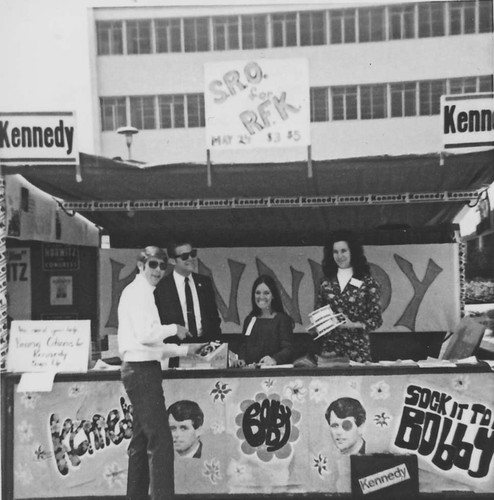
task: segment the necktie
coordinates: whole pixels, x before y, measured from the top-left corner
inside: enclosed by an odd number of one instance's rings
[[[195,316],[194,309],[193,299],[188,276],[185,279],[185,290],[186,304],[187,314],[188,328],[193,337],[197,337],[197,329],[196,320]]]

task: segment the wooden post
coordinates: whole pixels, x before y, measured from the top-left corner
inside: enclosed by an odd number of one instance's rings
[[[6,366],[8,347],[7,308],[7,250],[6,246],[7,230],[7,226],[6,205],[4,167],[0,166],[0,372],[6,371]]]
[[[207,186],[210,187],[212,186],[212,181],[211,162],[210,149],[207,149]]]
[[[308,170],[307,172],[308,178],[312,178],[313,176],[312,164],[311,151],[311,145],[308,145],[307,148],[307,166]]]

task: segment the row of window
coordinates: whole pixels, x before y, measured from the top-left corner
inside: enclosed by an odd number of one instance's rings
[[[493,91],[493,75],[409,82],[310,88],[311,121],[316,122],[359,119],[376,119],[392,117],[424,116],[440,114],[440,96],[444,94],[457,94]],[[104,97],[100,99],[102,126],[102,131],[111,131],[128,124],[140,129],[192,128],[205,126],[204,98],[202,94],[114,97]]]
[[[316,88],[310,88],[311,121],[316,122],[359,119],[376,119],[392,117],[424,116],[440,114],[440,96],[447,94],[461,94],[493,91],[493,74],[479,77],[472,77],[393,83],[366,85],[356,85]]]
[[[365,42],[492,32],[493,28],[493,13],[492,0],[469,0],[461,1],[410,3],[395,5],[252,15],[240,15],[212,17],[101,21],[96,22],[98,55],[143,54],[160,53],[260,49],[271,47],[313,46],[318,45]]]

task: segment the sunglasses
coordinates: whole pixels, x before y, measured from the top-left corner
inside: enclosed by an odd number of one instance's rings
[[[354,425],[353,421],[349,420],[350,419],[346,419],[340,422],[342,423],[336,423],[330,424],[331,428],[336,430],[337,429],[341,426],[342,429],[347,432],[353,429]]]
[[[189,257],[194,258],[197,256],[197,249],[193,249],[189,252],[185,252],[181,254],[176,256],[176,258],[180,258],[181,260],[185,261],[189,259]]]
[[[167,264],[163,262],[160,262],[152,260],[147,262],[149,268],[155,270],[153,269],[157,269],[159,267],[162,271],[166,270],[167,266]]]

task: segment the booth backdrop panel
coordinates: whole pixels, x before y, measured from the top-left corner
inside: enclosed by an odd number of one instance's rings
[[[365,250],[373,274],[382,286],[383,325],[380,331],[440,331],[453,330],[460,318],[460,289],[458,244],[427,244],[414,245],[367,246]],[[313,310],[320,283],[323,276],[321,265],[323,252],[321,247],[282,247],[254,248],[216,248],[200,249],[198,257],[198,272],[210,275],[214,282],[218,307],[222,321],[222,332],[227,333],[240,333],[243,321],[251,309],[251,287],[258,274],[270,274],[274,276],[282,293],[282,299],[286,310],[296,322],[296,331],[304,331],[308,323],[308,313]],[[122,289],[134,278],[137,249],[112,249],[100,251],[100,266],[99,283],[101,335],[115,334],[117,325],[117,306]]]
[[[361,402],[367,415],[362,431],[367,453],[414,454],[418,456],[420,492],[437,492],[454,489],[494,494],[493,435],[494,377],[492,373],[458,370],[430,373],[411,370],[404,374],[341,375],[327,373],[268,370],[246,373],[218,371],[163,380],[167,406],[185,398],[197,402],[204,413],[201,458],[179,458],[175,462],[176,492],[206,494],[211,493],[350,492],[350,457],[340,453],[333,442],[325,415],[329,403],[340,397],[351,397]],[[98,380],[95,373],[95,380],[56,381],[52,393],[14,393],[13,442],[14,495],[18,499],[52,497],[125,495],[127,469],[126,449],[131,435],[132,419],[128,401],[120,380]]]
[[[98,314],[97,275],[98,256],[96,248],[87,246],[65,245],[56,243],[28,242],[18,242],[8,239],[7,283],[8,303],[8,316],[14,320],[50,320],[87,319],[91,321],[92,340],[98,339]]]

